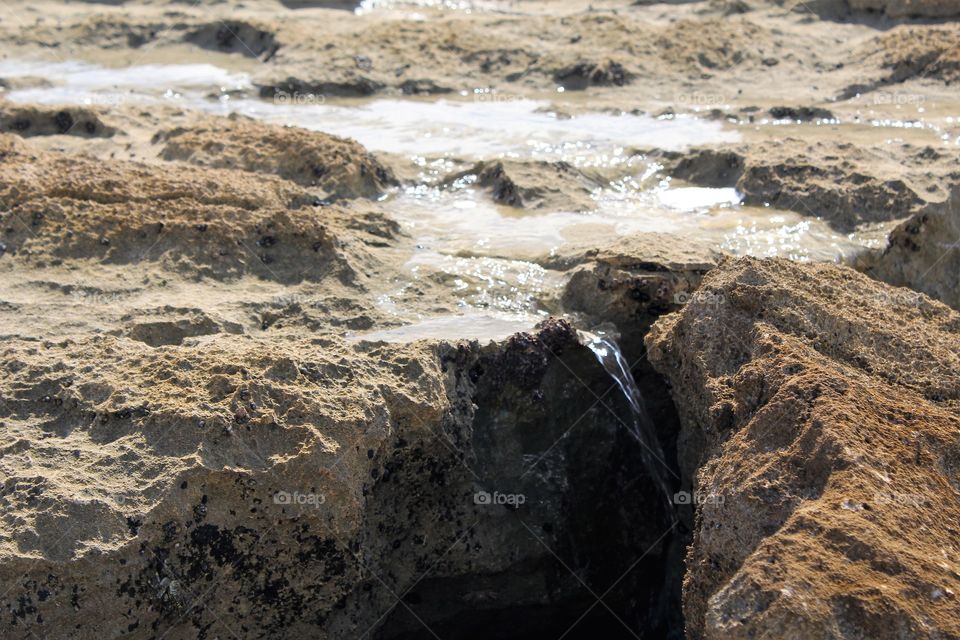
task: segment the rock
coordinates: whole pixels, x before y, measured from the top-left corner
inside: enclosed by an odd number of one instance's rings
[[[579,169],[566,162],[503,160],[477,162],[472,168],[447,176],[444,180],[444,184],[451,185],[459,181],[474,180],[477,185],[488,188],[495,203],[518,208],[541,209],[552,211],[588,211],[596,208],[596,203],[592,196],[605,182],[599,173]]]
[[[787,7],[798,13],[813,13],[821,18],[836,19],[885,17],[892,19],[918,18],[937,19],[954,17],[960,15],[960,8],[950,0],[752,0],[749,4],[739,0],[710,0],[713,6],[730,10],[735,7],[742,9],[762,9],[774,7]]]
[[[960,574],[955,540],[960,533],[960,315],[921,294],[913,305],[902,302],[901,291],[843,267],[747,258],[727,261],[705,277],[696,297],[679,312],[660,319],[647,338],[650,362],[668,378],[682,424],[677,456],[697,498],[694,540],[688,552],[683,599],[688,638],[803,638],[843,636],[876,638],[953,637],[960,634],[960,618],[953,594],[960,593]]]
[[[185,37],[185,41],[203,48],[228,53],[238,53],[242,55],[260,59],[265,62],[271,59],[277,52],[280,46],[275,34],[268,27],[237,20],[218,20],[200,26],[190,31]]]
[[[960,6],[950,0],[844,0],[851,13],[881,13],[890,18],[944,18],[960,16]]]
[[[582,314],[587,325],[609,322],[614,323],[622,335],[625,346],[629,348],[633,340],[639,340],[653,322],[663,314],[680,308],[696,290],[704,274],[716,265],[720,255],[707,243],[698,243],[668,234],[641,234],[615,240],[601,247],[568,246],[538,261],[546,268],[569,273],[561,298],[562,307],[569,313]]]
[[[52,107],[44,105],[23,105],[4,102],[0,102],[0,132],[14,133],[24,137],[52,135],[70,135],[84,137],[111,137],[116,133],[116,129],[103,123],[95,110],[83,107]]]
[[[76,258],[110,264],[160,263],[179,273],[230,280],[249,274],[284,283],[329,280],[354,284],[373,259],[363,247],[369,242],[382,244],[398,232],[395,224],[360,203],[351,211],[341,206],[325,207],[323,217],[316,214],[317,197],[291,182],[272,176],[232,170],[118,161],[102,162],[88,157],[40,152],[10,143],[11,135],[0,137],[0,204],[7,210],[1,235],[10,253],[36,267],[60,259]]]
[[[329,97],[358,97],[369,96],[384,89],[385,84],[362,75],[357,75],[353,69],[347,70],[336,70],[332,73],[328,71],[322,75],[317,74],[308,79],[290,75],[278,75],[272,72],[259,80],[257,84],[261,98],[272,99],[279,104],[287,104],[291,102],[311,104],[321,104]]]
[[[858,260],[857,267],[873,277],[899,287],[905,287],[922,292],[960,311],[960,188],[955,188],[952,197],[945,202],[928,205],[899,225],[891,232],[887,247],[882,251],[870,252]]]
[[[823,142],[807,143],[791,137],[773,143],[742,145],[721,145],[691,151],[672,161],[671,175],[697,185],[713,187],[735,187],[744,197],[745,204],[787,209],[806,215],[820,217],[839,231],[849,232],[863,224],[905,219],[919,206],[942,190],[952,168],[945,158],[934,162],[925,162],[914,170],[904,170],[904,164],[915,149],[906,143],[899,148],[857,146],[841,142]]]
[[[782,120],[802,121],[801,122],[820,120],[834,120],[835,116],[830,110],[818,107],[799,107],[780,106],[770,108],[768,112],[773,119]]]
[[[854,53],[854,57],[867,67],[875,67],[877,71],[847,87],[837,97],[842,100],[874,91],[874,103],[881,105],[897,105],[909,107],[919,107],[927,100],[923,89],[900,88],[903,83],[913,79],[942,82],[949,85],[960,81],[960,25],[954,24],[923,26],[899,26],[869,40]],[[892,91],[885,91],[887,86],[894,87]]]
[[[29,342],[5,341],[0,349],[0,413],[7,436],[0,489],[0,601],[3,638],[51,637],[96,619],[98,632],[111,637],[184,639],[229,632],[240,638],[402,637],[426,626],[445,637],[478,637],[471,628],[495,635],[567,631],[612,583],[623,586],[604,595],[604,605],[635,628],[642,626],[661,636],[677,624],[678,581],[666,568],[671,528],[635,442],[628,440],[615,410],[592,410],[610,380],[566,324],[553,322],[497,345],[392,345],[269,336],[207,336],[202,351],[185,343],[154,348],[123,337],[97,336],[38,349]],[[605,613],[583,618],[586,628],[622,632],[621,623]],[[632,500],[624,504],[617,489],[630,483]],[[566,398],[563,404],[543,400],[556,394]],[[635,565],[625,574],[622,562],[628,556]]]
[[[392,173],[361,145],[353,140],[293,127],[274,126],[240,118],[211,120],[209,125],[171,131],[157,137],[165,143],[162,154],[166,160],[180,160],[203,166],[240,169],[253,172],[274,174],[302,185],[320,187],[329,194],[341,197],[375,197],[388,186],[395,183]]]
[[[559,85],[571,90],[583,90],[590,86],[622,86],[629,83],[633,79],[634,74],[626,70],[622,63],[612,60],[606,60],[599,62],[580,62],[558,69],[554,74],[554,79]]]

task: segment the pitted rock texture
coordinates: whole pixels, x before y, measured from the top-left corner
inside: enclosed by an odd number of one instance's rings
[[[880,639],[947,638],[960,636],[960,551],[956,546],[960,524],[960,314],[922,295],[914,304],[903,304],[898,290],[843,267],[744,258],[727,261],[705,278],[700,289],[705,295],[655,324],[647,340],[651,364],[668,377],[683,426],[678,449],[681,466],[700,498],[684,584],[684,612],[689,638],[759,638],[867,637]]]
[[[14,133],[24,137],[47,135],[70,135],[84,137],[110,137],[116,133],[116,129],[104,123],[94,109],[73,106],[67,107],[54,107],[35,105],[20,105],[0,101],[0,132]]]
[[[715,266],[721,256],[706,243],[699,243],[668,234],[644,234],[616,240],[600,247],[570,246],[540,260],[545,267],[570,274],[561,297],[563,308],[569,313],[581,314],[587,325],[609,322],[614,324],[628,346],[633,339],[641,337],[655,320],[664,314],[678,309],[692,298],[703,276]]]
[[[890,234],[888,245],[883,251],[868,254],[858,261],[858,267],[870,275],[898,287],[907,287],[917,292],[922,292],[960,311],[960,189],[956,189],[948,201],[927,206],[896,227]],[[915,299],[918,294],[908,291],[905,300]]]
[[[362,277],[359,273],[374,262],[365,249],[367,244],[381,244],[398,232],[395,223],[363,205],[349,213],[340,205],[322,206],[318,196],[291,182],[265,174],[254,178],[244,171],[116,161],[105,163],[85,156],[50,153],[27,147],[12,135],[0,137],[0,203],[7,210],[0,214],[0,234],[6,255],[41,266],[79,258],[110,264],[156,263],[200,277],[235,278],[248,274],[290,284],[307,280],[318,281],[331,277],[349,284]]]
[[[294,127],[275,126],[237,117],[211,120],[208,125],[175,130],[158,135],[158,139],[167,141],[161,155],[167,160],[181,160],[203,166],[241,169],[247,171],[276,175],[308,187],[319,187],[331,196],[348,197],[375,197],[395,181],[390,171],[356,141]]]
[[[0,627],[4,638],[158,637],[341,638],[380,632],[385,638],[428,627],[470,638],[528,628],[567,630],[595,602],[583,585],[618,585],[605,598],[635,628],[667,629],[676,626],[678,583],[664,584],[670,519],[658,511],[655,487],[614,411],[591,405],[609,380],[568,325],[553,322],[534,334],[520,334],[500,345],[390,345],[288,336],[210,336],[197,343],[153,347],[124,337],[105,336],[55,342],[7,341],[0,353],[0,420],[7,436],[2,463],[0,538]],[[622,505],[615,487],[630,482],[635,500]],[[603,628],[604,621],[586,617],[585,628]],[[523,496],[523,501],[499,502],[496,495]],[[624,574],[623,557],[635,562],[635,571]],[[556,393],[568,400],[562,405],[545,400]],[[576,414],[583,414],[575,432],[567,433]],[[465,624],[474,615],[488,627]]]

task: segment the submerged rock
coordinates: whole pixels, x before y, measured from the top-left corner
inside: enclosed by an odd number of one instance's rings
[[[444,183],[451,184],[468,179],[475,180],[477,184],[488,189],[495,203],[518,208],[543,209],[550,211],[585,211],[594,209],[597,205],[591,194],[600,189],[604,181],[598,173],[582,170],[565,161],[550,162],[542,161],[497,160],[476,163],[472,168],[446,177]]]
[[[903,304],[900,291],[843,267],[746,258],[725,262],[702,281],[700,297],[655,324],[647,340],[650,362],[669,379],[682,424],[677,457],[694,494],[697,518],[684,581],[684,612],[689,638],[805,638],[842,636],[878,638],[954,637],[960,634],[960,554],[956,547],[960,513],[960,314],[921,295],[915,304]]]
[[[850,232],[860,225],[904,219],[944,188],[944,179],[953,168],[945,158],[923,160],[912,170],[904,171],[904,163],[915,158],[916,147],[904,143],[899,148],[881,147],[864,147],[842,142],[823,142],[807,143],[791,137],[776,142],[749,145],[721,145],[691,151],[672,161],[671,175],[698,185],[713,187],[735,187],[744,197],[744,204],[775,207],[822,218],[839,231]]]

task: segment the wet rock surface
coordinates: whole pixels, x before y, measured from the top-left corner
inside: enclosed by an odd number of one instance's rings
[[[674,161],[670,170],[673,176],[695,184],[712,187],[734,187],[744,195],[744,203],[792,210],[807,215],[821,217],[839,231],[850,232],[860,225],[905,219],[922,204],[936,201],[956,179],[955,167],[942,156],[905,144],[898,148],[882,147],[862,147],[851,143],[821,142],[808,144],[798,139],[786,138],[773,145],[721,146],[693,151]]]
[[[562,295],[563,308],[569,313],[581,313],[587,325],[614,323],[627,342],[642,337],[651,324],[663,314],[677,310],[694,295],[703,276],[715,266],[720,255],[707,244],[692,242],[667,234],[650,234],[613,242],[601,247],[570,247],[544,260],[544,266],[568,272],[569,276]]]
[[[600,171],[581,170],[566,162],[527,162],[504,160],[478,162],[470,169],[446,177],[444,182],[450,184],[469,181],[486,189],[495,203],[517,208],[578,211],[588,211],[596,208],[596,201],[590,196],[605,183]]]
[[[699,499],[684,585],[684,609],[688,638],[823,637],[841,634],[881,638],[954,636],[960,629],[953,601],[960,586],[953,546],[960,499],[956,475],[960,363],[960,315],[923,295],[909,305],[897,296],[903,291],[880,284],[845,267],[747,259],[725,262],[702,281],[700,297],[656,324],[647,340],[651,363],[668,377],[683,426],[678,446],[679,463]]]

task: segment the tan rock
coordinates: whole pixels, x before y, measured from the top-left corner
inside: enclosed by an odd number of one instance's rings
[[[928,205],[899,225],[891,232],[887,247],[881,252],[873,252],[861,258],[856,265],[870,275],[895,286],[906,287],[938,299],[956,309],[960,309],[960,189],[956,189],[951,198],[944,202]],[[916,298],[916,294],[904,299]]]
[[[308,187],[319,187],[332,196],[347,197],[374,197],[395,181],[391,172],[357,142],[323,133],[292,127],[281,127],[235,117],[228,119],[211,120],[209,125],[171,131],[159,136],[166,141],[162,154],[165,159],[185,161],[202,166],[229,168],[276,175]]]
[[[878,638],[957,637],[960,631],[956,594],[960,593],[960,475],[960,314],[923,296],[914,304],[903,304],[898,290],[841,267],[744,258],[724,263],[705,278],[697,296],[681,311],[655,324],[647,340],[651,363],[668,377],[683,426],[678,449],[681,466],[691,477],[699,501],[684,585],[684,610],[689,638],[803,638],[844,636]]]
[[[116,133],[116,129],[104,123],[97,111],[89,108],[73,106],[63,107],[54,107],[42,105],[22,105],[5,102],[0,102],[0,132],[14,133],[26,137],[40,135],[71,135],[85,137],[110,137]]]

